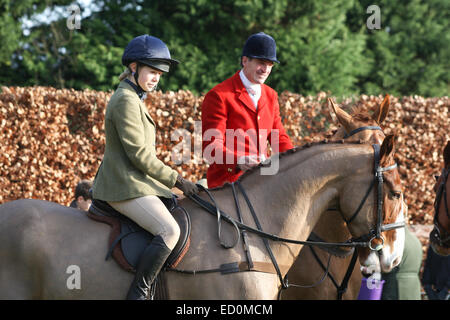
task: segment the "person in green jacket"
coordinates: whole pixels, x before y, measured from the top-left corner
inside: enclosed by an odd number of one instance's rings
[[[105,117],[105,128],[106,142],[103,160],[99,168],[93,184],[93,198],[108,202],[112,207],[123,214],[154,235],[153,239],[143,253],[136,269],[135,277],[127,294],[127,299],[142,300],[146,298],[149,288],[179,239],[180,231],[177,223],[159,197],[172,198],[171,188],[177,187],[186,195],[198,194],[198,188],[193,182],[183,179],[177,171],[166,165],[156,157],[155,139],[156,135],[156,124],[149,114],[143,100],[146,93],[155,89],[162,74],[169,71],[170,67],[179,62],[171,58],[169,50],[163,41],[153,36],[143,35],[132,39],[125,49],[122,58],[122,64],[128,68],[119,77],[120,83],[107,105]]]
[[[382,274],[382,279],[385,280],[382,293],[381,300],[421,300],[421,284],[419,276],[419,273],[422,261],[422,246],[419,239],[405,226],[405,245],[402,259],[399,265],[392,270],[391,272]]]

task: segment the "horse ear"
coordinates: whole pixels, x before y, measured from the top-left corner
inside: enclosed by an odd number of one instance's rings
[[[450,139],[447,143],[446,147],[444,149],[443,153],[444,159],[444,163],[445,167],[449,167],[450,165]]]
[[[390,105],[390,97],[387,93],[383,101],[379,107],[375,109],[374,114],[373,112],[372,119],[374,120],[379,124],[381,124],[385,119],[388,113]]]
[[[352,130],[353,130],[351,126],[353,119],[351,115],[350,115],[334,103],[332,99],[328,97],[328,104],[330,111],[330,113],[334,119],[333,114],[337,117],[339,123],[345,128],[348,133]]]
[[[388,166],[388,163],[390,163],[394,156],[395,148],[395,135],[390,134],[392,135],[387,135],[382,144],[380,150],[380,166]]]

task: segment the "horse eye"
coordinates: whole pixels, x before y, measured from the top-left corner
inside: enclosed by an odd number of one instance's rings
[[[396,199],[400,199],[401,195],[401,191],[390,191],[391,196]]]

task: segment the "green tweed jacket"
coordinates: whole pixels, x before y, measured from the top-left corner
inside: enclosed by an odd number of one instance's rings
[[[172,194],[170,189],[174,186],[178,175],[177,171],[166,165],[156,157],[155,139],[156,133],[156,124],[150,116],[145,105],[138,96],[130,85],[122,81],[108,103],[105,116],[105,125],[106,143],[103,161],[99,168],[93,184],[93,198],[107,201],[120,201],[148,195],[153,195],[171,198]]]

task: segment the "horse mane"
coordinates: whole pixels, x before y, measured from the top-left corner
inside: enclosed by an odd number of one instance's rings
[[[369,113],[368,109],[365,106],[361,105],[360,106],[356,106],[352,107],[351,112],[352,117],[357,120],[360,121],[368,122],[368,121],[372,120],[376,122]]]
[[[299,146],[295,146],[294,148],[290,149],[278,154],[280,159],[297,153],[310,148],[314,146],[326,144],[367,144],[367,142],[361,140],[353,141],[343,139],[333,140],[325,139],[320,141],[314,142],[308,142],[303,145]],[[259,164],[246,171],[236,180],[242,182],[243,179],[255,171],[263,167],[268,167],[272,164],[269,162],[260,162]],[[232,186],[230,182],[226,182],[221,186],[220,186],[209,189],[215,191],[227,188],[228,186]]]

